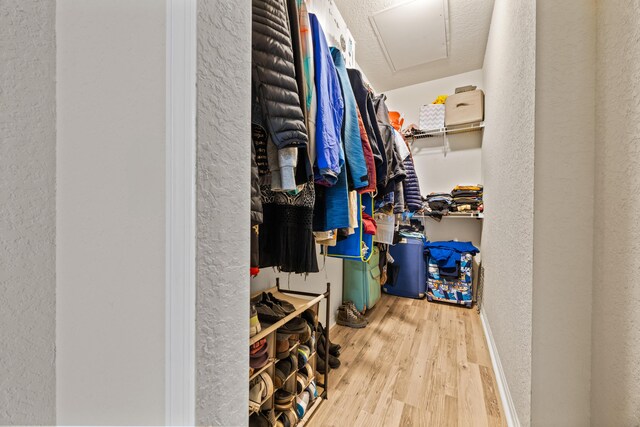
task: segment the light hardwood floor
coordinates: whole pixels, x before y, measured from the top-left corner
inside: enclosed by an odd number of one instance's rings
[[[342,345],[341,368],[331,371],[329,379],[329,399],[320,406],[308,425],[315,426],[365,426],[369,427],[418,426],[506,426],[504,415],[480,319],[477,310],[385,295],[367,315],[370,323],[365,329],[356,329],[338,326],[331,329],[331,341]]]

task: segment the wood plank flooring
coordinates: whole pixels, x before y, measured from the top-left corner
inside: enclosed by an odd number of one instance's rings
[[[338,326],[331,329],[331,340],[342,345],[341,368],[331,371],[329,379],[329,399],[318,408],[309,425],[314,426],[364,426],[368,427],[421,426],[507,426],[480,319],[476,310],[391,296],[384,294],[376,306],[367,315],[370,324],[362,330]]]

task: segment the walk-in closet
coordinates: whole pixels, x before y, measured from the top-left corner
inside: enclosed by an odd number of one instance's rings
[[[251,426],[338,425],[507,425],[480,313],[483,294],[483,222],[494,210],[484,199],[484,155],[486,102],[484,61],[494,2],[470,2],[440,0],[392,2],[377,1],[253,0],[252,75],[251,325],[249,383],[249,418]]]

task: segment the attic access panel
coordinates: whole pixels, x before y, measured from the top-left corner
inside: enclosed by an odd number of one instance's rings
[[[447,0],[412,0],[388,8],[374,14],[369,18],[384,53],[391,68],[394,72],[408,68],[448,57],[447,34],[448,9]]]

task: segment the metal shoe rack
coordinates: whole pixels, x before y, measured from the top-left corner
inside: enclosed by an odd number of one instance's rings
[[[313,373],[313,378],[308,379],[304,391],[312,380],[316,380],[316,387],[318,395],[314,402],[307,407],[303,418],[299,420],[296,426],[302,427],[308,422],[322,402],[328,398],[329,335],[330,293],[330,283],[326,283],[326,291],[321,294],[284,289],[280,288],[279,278],[277,278],[275,287],[257,293],[251,296],[256,296],[264,292],[270,292],[278,299],[284,300],[294,305],[296,310],[276,323],[263,328],[259,333],[250,338],[249,346],[266,337],[269,356],[267,364],[250,374],[249,383],[262,373],[267,372],[271,379],[275,380],[275,365],[279,361],[276,357],[276,330],[308,309],[314,310],[316,323],[312,332],[315,336],[314,347],[316,347],[319,340],[317,329],[320,302],[325,298],[327,307],[324,326],[325,346],[325,375],[317,372],[317,348],[313,348],[307,362],[311,366]],[[297,373],[299,368],[296,361],[296,367],[284,382],[281,388],[293,393],[298,397],[297,388]],[[261,404],[260,411],[266,411],[274,409],[276,387],[274,382],[274,393]],[[297,362],[297,351],[300,341],[289,348],[289,354],[294,354],[294,358]],[[295,412],[296,399],[294,399],[292,408]],[[280,416],[281,412],[275,411],[276,418]],[[249,415],[254,412],[250,410]]]

